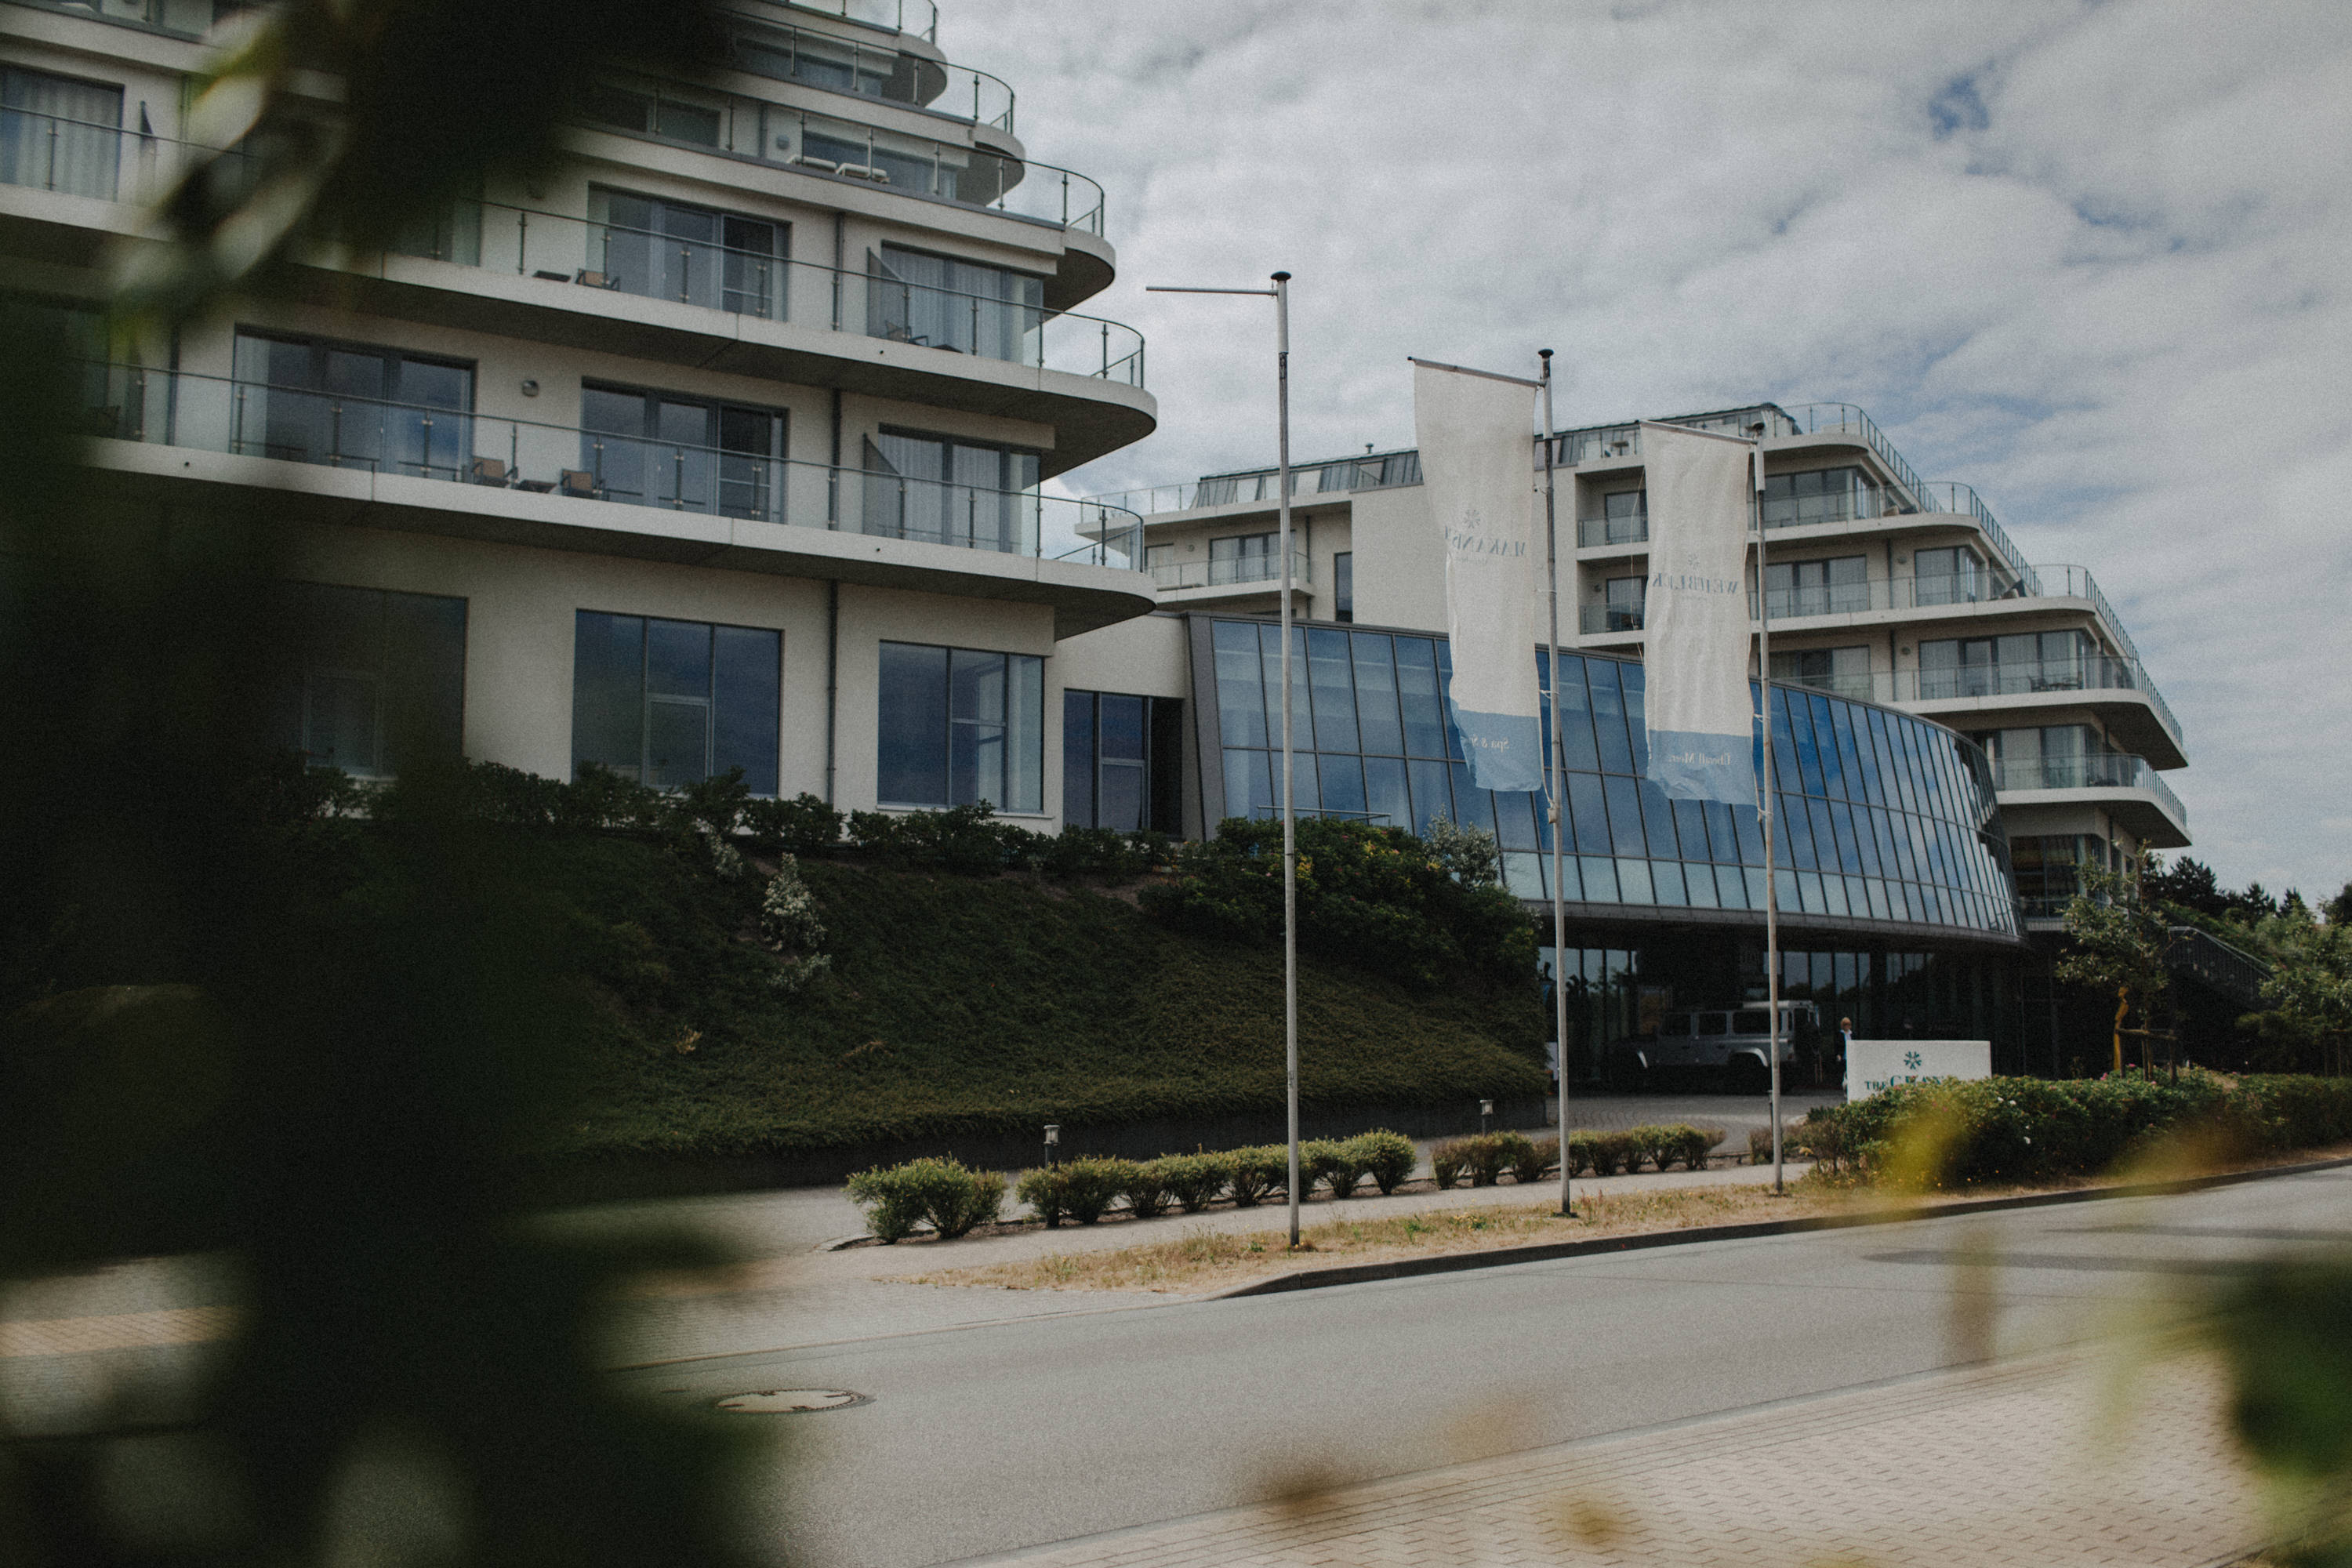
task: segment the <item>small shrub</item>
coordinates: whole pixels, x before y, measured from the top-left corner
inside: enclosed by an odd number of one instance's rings
[[[1600,1176],[1615,1175],[1632,1167],[1632,1163],[1638,1156],[1638,1142],[1628,1131],[1612,1131],[1595,1134],[1592,1143],[1592,1163],[1594,1173]]]
[[[835,847],[841,840],[845,815],[814,795],[803,793],[792,799],[753,799],[743,805],[741,822],[757,849],[797,854],[819,853]]]
[[[853,1175],[846,1184],[849,1194],[866,1209],[868,1226],[877,1240],[889,1245],[911,1234],[918,1224],[928,1221],[943,1239],[962,1237],[977,1225],[994,1221],[1000,1214],[1006,1184],[1001,1173],[971,1170],[953,1159],[926,1159],[890,1167],[878,1167]]]
[[[1689,1124],[1676,1124],[1669,1130],[1675,1135],[1667,1153],[1686,1170],[1695,1172],[1706,1169],[1712,1150],[1725,1140],[1727,1133],[1720,1128],[1693,1126]]]
[[[1231,1154],[1202,1152],[1187,1155],[1166,1156],[1159,1163],[1166,1168],[1165,1179],[1170,1194],[1186,1214],[1201,1212],[1216,1200],[1232,1180],[1234,1162]]]
[[[1139,1218],[1154,1218],[1164,1213],[1171,1202],[1171,1168],[1175,1157],[1162,1158],[1133,1164],[1125,1191],[1131,1212]]]
[[[1136,1162],[1118,1158],[1088,1157],[1066,1162],[1058,1168],[1063,1173],[1063,1201],[1068,1215],[1083,1225],[1095,1224],[1120,1195],[1129,1191],[1135,1181]]]
[[[1439,1190],[1450,1189],[1454,1185],[1468,1163],[1468,1154],[1464,1146],[1465,1140],[1455,1139],[1440,1142],[1433,1145],[1431,1159],[1433,1183]]]
[[[1597,1134],[1583,1130],[1570,1133],[1566,1145],[1570,1174],[1594,1170],[1594,1149]]]
[[[1055,1166],[1028,1170],[1018,1178],[1014,1191],[1019,1200],[1029,1205],[1046,1228],[1057,1228],[1068,1212],[1066,1167]]]
[[[1231,1162],[1230,1184],[1236,1207],[1255,1206],[1273,1194],[1286,1189],[1287,1179],[1287,1145],[1266,1145],[1234,1150],[1224,1157]]]
[[[1532,1144],[1524,1134],[1513,1131],[1478,1134],[1465,1141],[1469,1145],[1469,1165],[1475,1187],[1496,1185],[1504,1170],[1515,1169],[1523,1158],[1532,1158]]]
[[[1627,1153],[1624,1168],[1628,1173],[1637,1173],[1647,1163],[1661,1171],[1664,1170],[1671,1157],[1668,1149],[1672,1131],[1664,1126],[1643,1124],[1625,1131]]]
[[[1556,1138],[1549,1137],[1528,1142],[1525,1152],[1514,1161],[1512,1168],[1515,1180],[1521,1184],[1533,1184],[1540,1182],[1558,1166],[1560,1156],[1560,1141]]]
[[[1418,1152],[1412,1140],[1398,1132],[1377,1129],[1348,1141],[1362,1171],[1370,1176],[1382,1195],[1393,1194],[1398,1186],[1410,1178],[1418,1163]]]
[[[830,967],[830,956],[822,951],[826,939],[826,930],[818,919],[815,902],[800,874],[796,859],[789,853],[779,853],[779,870],[770,880],[762,898],[759,924],[763,942],[779,959],[778,968],[769,976],[772,987],[786,994],[796,993]]]
[[[1329,1140],[1316,1140],[1301,1144],[1301,1180],[1309,1192],[1317,1184],[1328,1186],[1334,1200],[1351,1197],[1366,1173],[1348,1142]]]

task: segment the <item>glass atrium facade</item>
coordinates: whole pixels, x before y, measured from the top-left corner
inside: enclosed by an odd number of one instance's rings
[[[1989,765],[1979,749],[1950,731],[1921,719],[1823,692],[1775,687],[1772,728],[1779,807],[1778,900],[1785,919],[2014,940],[2021,931]],[[1295,789],[1299,810],[1423,829],[1440,816],[1496,832],[1512,890],[1529,900],[1549,898],[1549,831],[1540,797],[1475,787],[1443,696],[1451,663],[1444,637],[1318,625],[1294,627]],[[1606,915],[1595,907],[1761,911],[1765,894],[1762,838],[1753,811],[1668,797],[1644,776],[1643,668],[1637,662],[1593,655],[1563,655],[1560,700],[1567,763],[1563,891],[1591,919]],[[1275,814],[1280,789],[1280,631],[1271,621],[1193,616],[1196,668],[1213,669],[1213,708],[1199,723],[1204,821]]]

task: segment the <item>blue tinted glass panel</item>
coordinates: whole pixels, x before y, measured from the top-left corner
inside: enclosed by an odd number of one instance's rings
[[[1821,795],[1824,790],[1820,759],[1807,705],[1802,700],[1788,701],[1789,693],[1784,690],[1780,693],[1783,700],[1791,742],[1795,749],[1799,771],[1783,781],[1783,787],[1796,787],[1798,779],[1801,779],[1803,792],[1810,795]]]
[[[644,710],[644,619],[583,611],[576,615],[572,752],[574,764],[595,763],[636,779],[642,764]]]
[[[1607,855],[1612,848],[1601,775],[1589,773],[1572,773],[1568,775],[1570,824],[1573,845],[1580,855]]]
[[[1760,866],[1764,859],[1761,826],[1755,810],[1734,808],[1731,814],[1738,842],[1738,859],[1745,865]]]
[[[1711,859],[1704,802],[1674,798],[1671,804],[1676,835],[1682,847],[1681,854],[1685,860],[1705,861]]]
[[[710,694],[712,644],[712,627],[709,625],[652,618],[646,622],[646,677],[648,692],[656,696],[677,696],[707,700]]]
[[[1849,799],[1864,800],[1868,795],[1866,773],[1860,758],[1853,718],[1854,710],[1845,702],[1830,703],[1831,717],[1845,781],[1843,793]]]
[[[881,645],[878,713],[877,795],[883,805],[948,805],[948,649],[886,642]]]
[[[1367,809],[1381,825],[1411,830],[1415,826],[1407,782],[1406,763],[1400,759],[1386,757],[1366,757],[1363,763],[1366,779]]]
[[[1741,867],[1730,865],[1718,865],[1714,869],[1718,901],[1721,907],[1731,909],[1748,909],[1746,872]]]
[[[1064,773],[1062,812],[1066,824],[1087,827],[1097,826],[1096,796],[1097,789],[1097,754],[1094,724],[1097,693],[1071,689],[1065,693],[1063,732]]]
[[[1417,835],[1425,835],[1432,821],[1438,818],[1454,820],[1449,764],[1442,761],[1415,759],[1409,763],[1413,830]]]
[[[1222,621],[1213,624],[1213,643],[1222,743],[1228,747],[1263,747],[1271,743],[1265,711],[1256,626],[1244,623]]]
[[[1225,815],[1230,817],[1256,818],[1276,810],[1269,752],[1259,751],[1228,750],[1225,753]]]
[[[1619,683],[1620,674],[1625,668],[1611,660],[1587,659],[1594,730],[1602,772],[1626,775],[1635,772],[1633,749],[1626,731],[1624,701]]]
[[[1350,639],[1357,703],[1362,746],[1367,753],[1391,756],[1402,755],[1405,751],[1390,637],[1377,634],[1354,634]]]
[[[1638,782],[1629,777],[1609,776],[1603,780],[1607,799],[1612,849],[1620,857],[1646,855],[1646,840],[1640,816]]]
[[[1845,871],[1856,868],[1843,859],[1826,800],[1813,800],[1807,803],[1819,864],[1823,870]]]
[[[1820,793],[1833,798],[1843,798],[1846,793],[1843,756],[1830,716],[1832,704],[1829,698],[1818,693],[1808,693],[1807,701],[1823,787]]]
[[[1609,858],[1580,857],[1577,864],[1584,897],[1589,902],[1616,902],[1620,900],[1614,860]]]
[[[1504,849],[1531,851],[1539,847],[1536,821],[1538,797],[1524,793],[1499,793],[1492,795],[1496,820],[1496,829],[1500,845]]]
[[[1869,829],[1867,821],[1868,808],[1838,803],[1832,808],[1840,841],[1849,864],[1857,867],[1861,875],[1874,876],[1882,874],[1875,841]]]
[[[1645,669],[1641,665],[1627,665],[1621,668],[1624,701],[1625,720],[1632,753],[1632,771],[1639,774],[1646,772],[1648,754],[1645,724]]]
[[[1809,816],[1803,797],[1783,793],[1780,797],[1780,807],[1778,816],[1778,827],[1787,853],[1787,864],[1804,869],[1818,868]]]
[[[1326,811],[1357,816],[1368,811],[1362,760],[1354,754],[1323,754],[1317,759],[1320,776],[1321,805]]]
[[[1695,907],[1713,907],[1717,903],[1714,868],[1705,863],[1690,863],[1683,868],[1687,884],[1688,902]]]
[[[1620,902],[1647,905],[1655,902],[1650,878],[1650,867],[1646,859],[1620,858],[1615,861],[1620,889]]]
[[[772,796],[778,793],[780,704],[781,633],[721,626],[714,632],[714,767],[720,775],[739,765],[743,769],[746,786],[753,795]]]
[[[1559,693],[1562,734],[1567,767],[1594,773],[1601,770],[1600,753],[1595,743],[1586,672],[1586,661],[1580,658],[1564,655],[1561,661],[1563,679]]]
[[[1398,684],[1407,754],[1416,757],[1444,757],[1446,753],[1446,727],[1440,693],[1434,644],[1428,639],[1399,637],[1395,640]]]
[[[1442,641],[1434,645],[1439,675],[1439,687],[1446,696],[1443,707],[1446,719],[1445,730],[1446,755],[1451,761],[1459,762],[1465,760],[1458,727],[1453,722],[1450,692],[1452,667],[1449,644]]]
[[[1466,763],[1451,763],[1454,795],[1457,812],[1455,820],[1459,825],[1475,826],[1491,833],[1496,831],[1493,793],[1475,787]]]
[[[1653,896],[1658,905],[1686,906],[1688,901],[1682,868],[1678,863],[1667,860],[1656,860],[1650,863]]]
[[[1661,786],[1644,777],[1638,784],[1646,826],[1645,839],[1650,857],[1661,859],[1675,858],[1678,854],[1675,827],[1675,814],[1671,801]]]
[[[1313,692],[1315,749],[1324,752],[1357,752],[1360,749],[1349,633],[1339,630],[1317,628],[1306,635],[1309,682]]]
[[[1779,788],[1791,790],[1801,788],[1803,781],[1789,719],[1785,690],[1776,687],[1773,691],[1772,742],[1774,781]]]

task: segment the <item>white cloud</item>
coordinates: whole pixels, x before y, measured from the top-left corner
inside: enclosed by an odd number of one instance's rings
[[[2120,609],[2187,731],[2193,766],[2170,779],[2190,808],[2199,854],[2227,879],[2330,890],[2352,874],[2341,806],[2352,766],[2352,552],[2342,519],[2352,503],[2352,309],[2341,258],[2352,253],[2352,7],[2307,0],[2216,12],[2205,0],[1889,7],[1841,0],[1450,4],[947,0],[940,39],[950,57],[1011,80],[1031,153],[1102,180],[1123,276],[1091,309],[1146,331],[1161,432],[1069,478],[1082,490],[1169,480],[1272,459],[1270,327],[1264,304],[1142,294],[1144,281],[1254,284],[1276,266],[1294,270],[1296,449],[1303,458],[1411,441],[1407,353],[1506,367],[1558,347],[1566,424],[1771,398],[1860,403],[1925,474],[1971,481],[2033,560],[2085,563]]]

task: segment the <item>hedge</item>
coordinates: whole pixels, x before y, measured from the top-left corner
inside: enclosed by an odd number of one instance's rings
[[[1999,1078],[1967,1082],[1897,1085],[1859,1101],[1813,1109],[1787,1140],[1833,1179],[1889,1180],[1929,1187],[2037,1181],[2100,1173],[2167,1136],[2198,1141],[2221,1157],[2297,1149],[2352,1140],[2352,1080],[2297,1076],[2253,1076],[2233,1081],[2201,1070],[2187,1070],[2175,1080],[2132,1072],[2089,1081]]]

